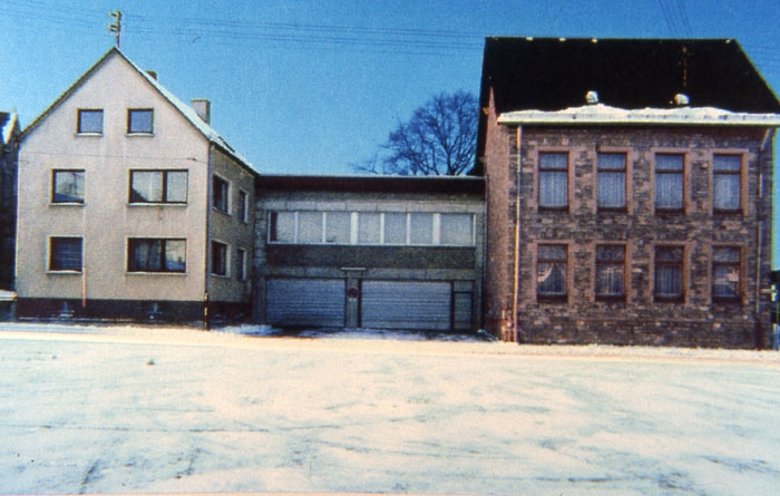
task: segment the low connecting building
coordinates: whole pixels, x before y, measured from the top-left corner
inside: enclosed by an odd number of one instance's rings
[[[739,347],[765,347],[769,337],[769,287],[774,129],[780,124],[780,103],[734,40],[582,40],[491,38],[486,41],[482,83],[476,178],[261,176],[209,124],[209,103],[200,99],[186,106],[117,49],[112,49],[22,133],[17,274],[18,316],[197,320],[222,319],[250,320],[275,326],[470,331],[485,328],[507,340],[538,343],[600,343]]]

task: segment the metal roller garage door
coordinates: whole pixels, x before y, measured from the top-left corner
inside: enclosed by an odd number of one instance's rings
[[[345,281],[340,279],[268,279],[267,284],[267,319],[269,324],[280,326],[344,327],[345,323]]]
[[[440,330],[449,330],[451,326],[451,305],[452,291],[450,282],[429,282],[363,281],[362,286],[361,313],[361,325],[366,328],[393,329]]]

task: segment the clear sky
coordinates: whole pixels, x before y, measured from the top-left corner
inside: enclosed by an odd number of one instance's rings
[[[122,50],[140,66],[158,71],[160,82],[184,101],[200,97],[212,100],[212,125],[262,173],[350,174],[352,164],[370,157],[392,128],[435,93],[463,89],[478,95],[483,41],[486,36],[737,38],[775,92],[780,88],[780,0],[408,0],[386,1],[358,0],[72,0],[0,0],[0,110],[16,110],[25,126],[114,44],[107,27],[109,10],[123,11]]]

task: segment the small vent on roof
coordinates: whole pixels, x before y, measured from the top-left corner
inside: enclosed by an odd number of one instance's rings
[[[157,72],[153,70],[146,70],[147,73],[152,79],[157,80],[158,76],[157,77]]]
[[[205,99],[191,99],[192,107],[200,118],[207,124],[210,124],[211,105],[209,100]]]
[[[675,105],[681,107],[689,106],[690,104],[690,100],[689,96],[683,93],[679,93],[674,96],[674,100],[673,100]]]
[[[594,105],[599,103],[599,96],[597,92],[598,91],[591,90],[586,93],[585,98],[587,104],[590,105]]]

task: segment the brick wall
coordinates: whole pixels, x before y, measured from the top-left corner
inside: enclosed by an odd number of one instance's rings
[[[713,128],[523,128],[521,135],[522,171],[521,175],[520,260],[518,311],[520,339],[529,343],[600,343],[748,348],[765,346],[768,338],[768,296],[760,291],[769,287],[772,143],[761,129]],[[624,151],[627,155],[627,209],[621,212],[598,211],[596,203],[596,155],[598,151]],[[685,157],[684,213],[656,214],[654,206],[654,157],[657,152],[683,153]],[[742,181],[742,207],[739,213],[712,214],[712,152],[741,154],[744,158]],[[566,211],[541,211],[538,204],[538,155],[545,151],[566,151],[569,155],[569,205]],[[567,296],[560,301],[539,301],[536,285],[536,252],[540,243],[555,243],[567,246]],[[626,245],[625,298],[620,301],[599,301],[595,294],[595,245],[606,243]],[[680,246],[683,251],[683,300],[678,302],[659,302],[654,295],[654,252],[657,245]],[[739,248],[741,256],[739,268],[740,285],[738,301],[724,303],[713,300],[711,288],[712,246],[728,245]],[[491,247],[488,275],[498,268],[506,279],[512,281],[511,257],[514,239],[492,235],[491,241],[504,245]],[[511,186],[505,192],[506,201],[489,200],[490,207],[512,211],[514,192]],[[518,158],[513,140],[507,139],[509,152],[507,172]],[[494,258],[504,251],[510,263],[496,264]],[[514,176],[508,175],[508,181],[514,186]]]

